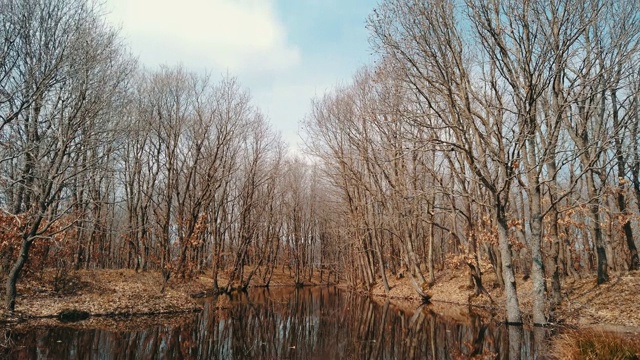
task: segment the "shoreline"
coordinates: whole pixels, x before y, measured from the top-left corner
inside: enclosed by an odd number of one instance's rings
[[[110,319],[121,318],[186,315],[202,311],[202,306],[197,300],[198,294],[210,295],[211,279],[204,275],[188,281],[173,278],[164,294],[159,293],[162,280],[160,274],[155,272],[136,273],[132,270],[82,270],[71,274],[77,285],[69,294],[57,294],[46,290],[46,276],[39,281],[29,281],[21,285],[15,313],[11,316],[0,310],[0,325],[6,326],[43,320],[57,321],[62,310],[77,310],[89,313],[93,319],[106,318]],[[613,275],[611,282],[596,288],[592,286],[589,278],[567,284],[567,297],[556,311],[556,320],[549,325],[564,328],[640,334],[640,316],[634,313],[636,297],[640,290],[640,272]],[[449,304],[458,308],[453,318],[462,318],[459,309],[469,308],[486,316],[489,320],[500,322],[504,320],[501,290],[491,286],[487,287],[496,304],[491,303],[486,296],[470,297],[471,290],[467,288],[468,281],[463,272],[447,271],[439,274],[436,283],[430,290],[432,296],[430,306],[435,313],[446,312]],[[408,311],[414,311],[422,302],[406,279],[394,279],[390,282],[391,290],[389,294],[385,294],[381,284],[377,284],[368,292],[342,284],[329,284],[312,279],[305,281],[305,286],[333,286],[367,296],[377,303],[389,302]],[[524,319],[530,318],[530,301],[526,282],[520,282],[517,287]],[[285,271],[281,271],[268,288],[286,288],[295,286],[293,281],[288,285]],[[486,284],[492,284],[491,275],[485,277]],[[264,284],[252,284],[250,288],[264,287]],[[603,295],[608,293],[614,300]],[[622,287],[626,292],[617,289]],[[221,285],[226,283],[221,279]]]

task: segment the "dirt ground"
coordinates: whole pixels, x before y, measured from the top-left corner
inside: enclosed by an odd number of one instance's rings
[[[68,276],[62,290],[55,291],[53,274],[42,275],[38,280],[20,281],[15,316],[7,316],[0,310],[0,322],[9,323],[27,319],[49,319],[54,322],[61,310],[72,309],[89,312],[93,316],[85,326],[115,325],[114,318],[139,314],[164,314],[167,318],[155,317],[160,321],[170,321],[170,315],[198,311],[201,307],[192,295],[207,293],[213,283],[209,276],[203,275],[191,280],[171,279],[164,293],[160,293],[162,278],[158,272],[136,272],[132,270],[96,270],[74,272]],[[557,321],[565,325],[583,328],[593,328],[640,333],[640,313],[638,305],[640,290],[640,271],[611,274],[611,282],[596,287],[595,275],[576,280],[569,280],[563,284],[563,302],[556,314]],[[496,303],[493,305],[487,296],[469,297],[473,292],[469,282],[468,272],[461,268],[442,271],[436,275],[436,284],[430,289],[433,311],[438,312],[447,312],[449,303],[464,305],[471,304],[498,320],[502,320],[504,298],[492,272],[486,271],[482,281]],[[416,307],[421,301],[406,277],[399,279],[389,276],[391,291],[387,297],[381,283],[375,285],[372,290],[373,298],[383,302],[388,298],[399,306]],[[531,312],[531,281],[518,278],[517,288],[520,304],[525,316]],[[270,287],[294,286],[294,278],[289,269],[278,267],[271,280]],[[304,285],[326,284],[327,277],[326,272],[321,282],[319,272],[304,275]],[[256,276],[252,286],[262,286],[260,276]],[[220,282],[221,287],[226,284],[223,272]],[[455,317],[455,313],[446,315]]]

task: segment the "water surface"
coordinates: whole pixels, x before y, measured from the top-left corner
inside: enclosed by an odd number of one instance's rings
[[[11,346],[0,350],[0,354],[13,359],[281,359],[456,359],[474,357],[482,358],[515,359],[541,358],[541,346],[544,334],[535,334],[518,327],[508,327],[485,320],[473,313],[462,319],[453,319],[435,314],[428,305],[414,310],[403,310],[389,304],[378,304],[368,298],[334,288],[313,287],[296,290],[292,288],[253,289],[247,294],[234,294],[231,299],[203,299],[204,311],[186,318],[181,324],[150,327],[134,331],[112,331],[61,327],[35,328],[23,333],[5,332],[11,339]],[[228,308],[220,309],[221,303]]]

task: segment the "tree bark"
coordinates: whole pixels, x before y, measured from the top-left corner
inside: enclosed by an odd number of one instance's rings
[[[501,256],[502,259],[501,264],[506,299],[507,324],[522,324],[522,317],[519,305],[517,294],[515,276],[512,264],[511,245],[508,238],[508,228],[504,206],[498,201],[494,214],[495,220],[498,226],[498,237]]]
[[[593,171],[590,171],[586,178],[587,182],[587,190],[589,198],[589,208],[593,221],[592,229],[596,248],[597,266],[597,284],[603,284],[609,280],[607,255],[605,248],[605,243],[600,222],[600,203],[599,194],[596,188],[593,176],[594,176]]]
[[[29,250],[34,240],[28,236],[24,236],[21,243],[21,248],[17,259],[9,272],[6,282],[6,290],[5,307],[8,312],[13,313],[15,309],[16,295],[16,285],[23,267],[28,259],[29,254]]]

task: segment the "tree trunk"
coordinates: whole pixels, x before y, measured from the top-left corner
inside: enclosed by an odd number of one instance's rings
[[[500,288],[504,288],[504,281],[502,273],[502,258],[500,255],[500,250],[496,251],[493,244],[487,244],[486,247],[493,268],[496,276],[497,283]]]
[[[18,258],[12,267],[8,275],[6,283],[6,290],[5,307],[8,312],[13,313],[15,309],[16,293],[16,284],[19,277],[22,269],[28,258],[29,253],[29,249],[33,241],[29,236],[24,236],[21,245],[20,252]]]
[[[386,276],[385,267],[385,263],[382,256],[382,251],[378,237],[376,236],[373,240],[376,248],[375,251],[377,260],[379,264],[380,272],[380,273],[385,291],[385,294],[389,294],[390,290],[390,286],[389,286],[387,277]]]
[[[429,279],[428,283],[429,287],[433,286],[435,282],[434,265],[434,229],[433,218],[430,227],[429,231],[428,254],[428,263]]]
[[[529,193],[531,225],[531,242],[530,240],[532,262],[531,271],[533,286],[532,292],[533,300],[533,320],[534,324],[542,325],[546,324],[547,320],[544,311],[546,301],[545,296],[546,285],[543,260],[541,248],[542,238],[542,225],[541,202],[540,189],[536,179],[531,179],[531,175],[529,180],[535,182],[534,188]]]
[[[551,267],[550,271],[551,273],[551,309],[553,309],[559,305],[561,301],[561,286],[560,281],[561,265],[564,264],[564,260],[561,254],[561,250],[565,244],[561,244],[558,235],[558,213],[554,207],[551,211],[551,223],[549,235],[552,241],[552,259],[550,263]]]
[[[629,250],[629,263],[628,263],[630,271],[636,270],[640,270],[640,260],[637,248],[634,241],[632,229],[631,224],[630,214],[627,208],[625,196],[623,192],[623,186],[622,184],[618,190],[617,199],[618,206],[623,217],[625,217],[623,227],[626,243]]]
[[[506,300],[507,324],[522,324],[522,317],[517,296],[515,277],[512,263],[511,246],[508,237],[508,227],[503,205],[498,203],[494,214],[498,229],[498,237],[501,256],[501,264]]]
[[[618,185],[618,189],[616,198],[618,207],[624,219],[623,228],[626,242],[629,252],[629,261],[628,266],[629,270],[640,270],[640,259],[638,255],[638,251],[635,245],[631,224],[631,215],[627,208],[627,204],[625,194],[625,183],[624,178],[626,174],[627,165],[624,153],[622,140],[619,135],[614,138],[618,176],[619,180]],[[616,88],[611,90],[612,110],[612,115],[614,127],[616,130],[620,125]]]
[[[600,222],[600,206],[598,192],[596,189],[593,177],[593,172],[590,172],[586,178],[587,182],[587,188],[589,199],[589,206],[593,220],[593,227],[592,227],[596,249],[597,263],[597,284],[601,284],[609,280],[608,271],[608,265],[605,245]]]
[[[547,320],[544,312],[546,300],[545,293],[546,289],[544,265],[542,256],[541,245],[541,240],[542,236],[541,232],[542,222],[542,218],[539,212],[532,217],[532,236],[534,238],[531,244],[532,254],[532,266],[531,270],[533,286],[532,292],[533,298],[533,324],[542,325],[546,324]]]
[[[421,285],[426,282],[421,270],[418,262],[417,257],[414,251],[413,246],[411,239],[407,235],[407,239],[405,242],[407,258],[407,263],[410,267],[411,271],[418,279]]]

